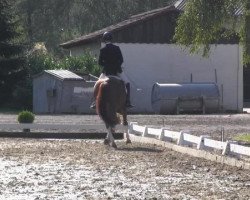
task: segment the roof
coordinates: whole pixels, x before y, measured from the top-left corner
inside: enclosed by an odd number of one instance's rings
[[[74,73],[67,70],[44,70],[44,72],[56,77],[57,78],[61,79],[62,80],[84,80],[83,78]]]
[[[123,29],[127,28],[135,24],[140,23],[149,19],[166,14],[167,13],[174,10],[177,11],[184,11],[185,9],[186,4],[188,0],[177,0],[173,5],[160,8],[156,9],[146,12],[140,14],[134,15],[129,18],[128,19],[116,24],[107,27],[77,38],[66,42],[59,45],[62,47],[66,49],[76,46],[86,44],[97,40],[101,40],[101,38],[104,32],[109,31],[116,32]],[[238,16],[243,14],[243,5],[239,4],[237,9],[235,11],[235,15]]]
[[[186,0],[180,0],[176,1],[177,2],[173,5],[179,10],[184,10],[186,2]]]
[[[130,18],[114,25],[112,25],[97,31],[91,33],[80,37],[61,44],[60,45],[61,47],[66,48],[66,49],[71,47],[88,43],[96,40],[101,38],[104,32],[109,31],[115,32],[126,28],[135,24],[140,23],[149,19],[154,18],[154,17],[163,15],[171,11],[178,10],[174,7],[176,6],[171,5],[173,6],[168,6],[161,8],[156,9],[146,12],[136,15],[131,16]]]
[[[243,15],[244,11],[244,6],[242,4],[238,6],[238,8],[235,12],[235,14],[236,16]]]

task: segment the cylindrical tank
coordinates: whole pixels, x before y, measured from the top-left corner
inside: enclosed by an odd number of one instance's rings
[[[214,83],[169,83],[165,84],[155,83],[153,86],[151,94],[151,101],[152,107],[155,113],[162,114],[172,114],[182,112],[195,112],[200,111],[204,113],[213,113],[219,111],[219,105],[220,99],[218,86]]]

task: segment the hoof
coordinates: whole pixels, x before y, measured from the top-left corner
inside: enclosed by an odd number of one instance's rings
[[[104,139],[104,145],[109,145],[110,141],[108,139]]]
[[[126,144],[131,144],[132,143],[130,139],[127,139],[126,142]]]
[[[117,149],[117,145],[113,142],[111,145],[113,148]]]

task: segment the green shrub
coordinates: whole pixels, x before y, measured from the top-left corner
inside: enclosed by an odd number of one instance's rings
[[[101,72],[101,68],[99,66],[97,61],[95,57],[91,55],[91,53],[86,52],[86,53],[80,56],[70,56],[63,59],[58,62],[58,66],[60,66],[60,68],[69,70],[75,72],[84,73],[88,74],[89,73],[93,75],[99,76]]]
[[[23,111],[19,113],[18,116],[18,122],[21,123],[33,123],[33,122],[35,118],[35,116],[32,112],[28,111]]]
[[[53,55],[49,54],[44,54],[40,53],[34,54],[30,54],[27,58],[27,68],[29,75],[29,77],[31,77],[44,71],[44,70],[65,69],[74,72],[84,73],[88,74],[89,73],[94,75],[99,76],[101,72],[101,68],[98,64],[97,60],[91,53],[87,52],[80,56],[69,56],[62,59],[56,59]]]
[[[33,77],[32,76],[40,73],[44,71],[45,70],[49,70],[56,69],[60,68],[56,60],[52,55],[48,54],[32,54],[27,57],[27,68],[29,75],[29,77]]]

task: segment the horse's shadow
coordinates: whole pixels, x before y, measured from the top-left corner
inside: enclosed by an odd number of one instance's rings
[[[144,147],[130,147],[132,148],[126,147],[119,147],[115,150],[120,151],[126,151],[130,152],[134,151],[141,152],[151,152],[160,153],[164,151],[162,150],[156,149]]]

